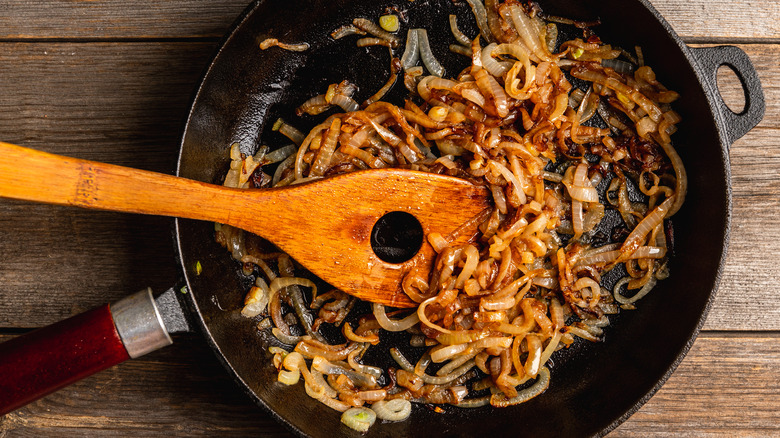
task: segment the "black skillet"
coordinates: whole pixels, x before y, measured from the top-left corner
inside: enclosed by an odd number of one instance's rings
[[[688,48],[645,0],[552,0],[540,2],[546,13],[584,20],[601,19],[596,31],[603,40],[629,49],[638,45],[662,82],[682,95],[674,107],[684,119],[673,139],[687,167],[690,185],[686,204],[673,220],[675,254],[671,259],[671,277],[661,282],[651,294],[639,302],[637,311],[625,311],[613,319],[603,343],[580,343],[553,356],[551,387],[542,395],[520,406],[502,409],[482,408],[470,410],[448,407],[440,414],[416,405],[409,421],[375,425],[366,436],[581,436],[604,435],[626,419],[654,394],[681,361],[702,325],[720,277],[728,240],[731,203],[729,180],[728,146],[760,121],[764,110],[763,94],[755,71],[745,54],[735,47]],[[448,0],[384,1],[309,1],[269,0],[256,2],[245,11],[213,60],[195,97],[182,142],[178,172],[179,176],[219,184],[228,167],[228,146],[237,141],[245,153],[253,153],[260,144],[281,146],[284,140],[268,128],[279,115],[302,129],[310,128],[316,120],[293,117],[293,109],[309,97],[320,93],[331,83],[347,79],[361,87],[356,100],[366,99],[386,81],[390,55],[382,48],[356,49],[354,36],[336,42],[327,35],[356,16],[374,19],[391,9],[405,18],[401,29],[426,27],[434,52],[453,75],[466,65],[464,60],[446,50],[451,41],[446,16],[455,12],[466,33],[475,35],[474,21],[467,3]],[[159,302],[167,328],[184,326],[169,294],[176,292],[222,362],[251,398],[299,436],[360,435],[339,424],[339,414],[305,395],[302,385],[288,387],[278,384],[267,347],[275,341],[256,328],[256,322],[238,315],[245,292],[252,281],[215,241],[213,224],[178,219],[177,238],[187,289],[167,293]],[[738,115],[727,109],[716,89],[716,70],[723,65],[733,68],[742,82],[746,100],[745,110]],[[257,40],[271,37],[287,42],[308,42],[312,49],[302,53],[258,49]],[[127,358],[119,353],[113,359],[92,361],[90,372]],[[0,351],[22,351],[21,341],[0,345]],[[399,84],[389,98],[397,103],[405,94]],[[120,306],[112,307],[116,321]]]
[[[659,284],[654,292],[639,302],[639,310],[624,312],[614,320],[603,343],[583,345],[554,358],[551,386],[545,394],[523,405],[505,409],[448,409],[440,415],[418,405],[407,422],[373,426],[368,436],[583,436],[604,434],[618,425],[649,399],[682,360],[702,324],[719,281],[728,239],[731,204],[729,181],[728,146],[762,120],[764,106],[761,85],[745,53],[733,47],[689,49],[646,0],[557,0],[540,2],[546,13],[584,20],[601,19],[596,31],[603,40],[629,49],[641,45],[646,61],[664,84],[683,95],[674,107],[684,119],[673,139],[688,169],[690,185],[687,203],[673,219],[675,254],[671,261],[671,277]],[[358,102],[372,94],[387,79],[389,56],[384,48],[357,49],[353,37],[333,42],[328,33],[358,16],[375,19],[387,10],[397,8],[407,20],[401,29],[428,27],[433,50],[453,75],[467,64],[446,49],[452,41],[446,18],[455,12],[471,36],[475,34],[474,21],[467,3],[438,0],[396,1],[334,1],[260,1],[249,8],[215,58],[196,97],[182,143],[178,175],[215,183],[223,177],[227,162],[226,146],[237,140],[245,152],[252,152],[260,144],[279,145],[284,140],[270,132],[270,126],[279,115],[304,129],[315,123],[310,119],[292,117],[292,109],[309,97],[320,93],[331,83],[347,79],[359,85]],[[275,376],[264,348],[269,341],[234,310],[240,306],[246,281],[212,238],[211,224],[178,220],[179,249],[190,292],[186,300],[225,365],[255,401],[300,435],[334,436],[348,432],[338,421],[338,414],[307,397],[301,385],[289,389],[273,383]],[[722,64],[733,68],[742,81],[746,98],[746,111],[737,115],[728,110],[717,91],[715,73]],[[257,49],[256,40],[271,37],[287,42],[308,42],[313,48],[303,53]],[[193,267],[198,260],[210,267],[199,276],[194,275]]]

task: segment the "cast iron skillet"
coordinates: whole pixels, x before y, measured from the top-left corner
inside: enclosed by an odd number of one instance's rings
[[[613,319],[604,343],[583,343],[553,358],[551,387],[544,394],[522,405],[504,409],[483,408],[471,410],[448,408],[440,415],[418,405],[407,422],[374,425],[366,436],[582,436],[607,434],[646,402],[674,370],[688,350],[704,320],[720,277],[728,240],[731,205],[728,147],[763,118],[763,96],[757,76],[745,53],[733,47],[693,49],[686,46],[663,19],[645,0],[540,0],[544,12],[583,20],[600,19],[596,32],[603,40],[630,49],[640,44],[646,60],[663,83],[683,96],[674,106],[684,119],[673,139],[688,169],[690,185],[686,204],[674,218],[674,255],[671,259],[671,277],[659,284],[654,292],[639,302],[637,311],[625,311]],[[260,144],[282,146],[284,140],[269,128],[279,115],[306,131],[315,121],[292,116],[293,108],[333,83],[348,79],[361,87],[356,100],[362,101],[385,83],[390,58],[385,48],[357,49],[354,36],[335,42],[327,36],[334,29],[359,16],[375,19],[389,8],[395,7],[409,19],[401,28],[427,27],[434,51],[453,75],[467,64],[446,49],[452,41],[446,18],[453,12],[470,35],[475,35],[474,21],[467,3],[449,0],[385,1],[312,0],[308,1],[268,0],[256,2],[247,9],[214,59],[195,98],[182,142],[178,173],[182,177],[220,184],[228,166],[228,146],[238,140],[244,153],[253,153]],[[302,385],[287,387],[275,383],[276,376],[266,349],[271,341],[256,329],[256,322],[238,315],[248,281],[224,249],[215,243],[212,223],[177,220],[177,234],[181,260],[189,291],[183,298],[223,363],[252,399],[299,435],[329,437],[353,433],[339,423],[339,414],[306,396]],[[746,109],[738,115],[727,109],[717,91],[715,73],[722,64],[733,68],[742,81],[746,97]],[[309,42],[311,49],[301,54],[275,49],[259,51],[256,40],[272,36],[286,42]],[[194,273],[197,261],[203,266],[201,275]]]

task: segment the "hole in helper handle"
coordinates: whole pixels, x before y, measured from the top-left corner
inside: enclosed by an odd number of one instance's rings
[[[765,110],[765,101],[762,87],[755,68],[746,53],[736,46],[719,46],[715,47],[690,48],[697,61],[703,76],[710,87],[714,96],[710,96],[714,104],[718,109],[724,124],[722,131],[729,146],[735,141],[743,136],[760,122],[763,118]],[[733,69],[742,84],[745,100],[745,107],[739,114],[730,110],[718,91],[717,80],[717,72],[720,66],[727,66]]]
[[[79,380],[131,358],[139,356],[172,343],[150,291],[147,289],[110,305],[105,305],[10,340],[0,345],[0,415],[8,413],[44,396]]]

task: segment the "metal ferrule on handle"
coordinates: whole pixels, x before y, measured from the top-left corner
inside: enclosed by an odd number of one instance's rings
[[[116,329],[130,358],[136,358],[165,346],[172,344],[172,340],[166,328],[161,314],[154,300],[151,289],[147,289],[125,298],[111,305],[111,311]]]

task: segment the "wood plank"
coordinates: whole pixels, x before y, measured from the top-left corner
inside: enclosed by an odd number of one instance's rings
[[[174,171],[179,137],[191,93],[215,45],[210,43],[101,43],[79,44],[46,42],[42,43],[2,43],[0,62],[9,67],[0,83],[0,130],[5,140],[57,153],[163,172]],[[0,219],[4,229],[0,243],[0,280],[4,286],[0,299],[0,327],[35,327],[51,323],[107,301],[115,300],[150,284],[159,291],[172,285],[177,275],[169,220],[81,210],[0,200]],[[779,228],[765,226],[780,214],[778,175],[780,130],[775,129],[780,120],[780,91],[776,86],[767,87],[768,113],[761,125],[730,148],[735,207],[731,246],[720,291],[705,327],[718,330],[780,330],[780,303],[772,297],[780,275],[766,254],[780,254]],[[771,48],[780,49],[777,45],[746,45],[767,85],[780,83],[780,66],[771,59]],[[756,301],[765,305],[761,313],[754,312]]]
[[[200,76],[215,47],[213,43],[56,44],[5,43],[0,51],[0,63],[6,67],[0,86],[0,129],[4,140],[47,151],[149,170],[172,173],[175,169],[180,133],[186,119],[189,103]],[[108,301],[113,301],[149,285],[158,290],[171,287],[178,277],[172,239],[171,220],[83,210],[0,200],[2,230],[0,237],[0,282],[4,286],[0,298],[0,327],[35,327],[50,323]]]
[[[729,149],[733,194],[735,198],[748,198],[752,200],[763,197],[776,198],[780,188],[779,176],[776,168],[780,163],[780,148],[776,147],[780,139],[780,129],[759,126],[749,132],[742,138],[736,141]],[[771,203],[765,206],[770,209]]]
[[[4,66],[3,79],[0,83],[0,129],[5,141],[61,154],[93,159],[158,171],[170,171],[175,168],[179,140],[187,115],[188,107],[201,75],[216,49],[216,43],[82,43],[3,43],[0,50],[0,65]]]
[[[0,204],[0,259],[0,283],[2,287],[0,294],[0,327],[38,327],[52,323],[108,302],[112,302],[147,287],[160,292],[174,285],[178,281],[179,273],[175,258],[171,219],[80,210],[73,208],[47,206],[2,200]]]
[[[285,430],[252,403],[228,378],[202,340],[194,336],[177,336],[173,346],[113,368],[47,397],[0,419],[0,437],[29,437],[47,435],[125,436],[129,435],[162,436],[220,435],[288,436]],[[780,433],[780,352],[775,347],[780,339],[778,334],[745,336],[704,333],[695,343],[690,353],[669,380],[652,399],[625,423],[611,433],[610,437],[663,436],[765,436]]]
[[[746,2],[736,2],[732,0],[691,0],[687,1],[673,0],[648,0],[670,24],[675,31],[685,40],[689,42],[725,42],[748,41],[765,39],[776,41],[780,33],[780,22],[776,19],[780,13],[780,4],[774,0],[762,0]]]
[[[31,2],[27,0],[5,0],[0,7],[0,39],[81,38],[183,38],[198,37],[219,38],[227,31],[232,23],[250,2],[249,0],[179,0],[163,2],[144,0],[129,3],[121,0],[81,1],[58,0],[43,2]],[[780,22],[776,21],[779,5],[773,0],[754,0],[745,5],[729,0],[694,0],[683,2],[676,0],[651,0],[652,4],[685,40],[693,42],[736,40],[745,41],[766,39],[776,41],[780,32]]]
[[[119,38],[221,38],[251,1],[247,0],[184,0],[166,1],[142,0],[131,2],[120,0],[82,1],[60,0],[33,2],[25,0],[5,0],[0,7],[0,39],[29,39],[50,38],[73,39],[83,38],[92,39]]]
[[[780,165],[780,150],[776,146],[780,141],[780,130],[769,128],[757,128],[735,143],[730,149],[733,195],[733,211],[729,250],[719,291],[705,325],[706,329],[729,330],[777,330],[780,325],[780,307],[777,303],[775,290],[780,279],[780,275],[772,256],[780,253],[780,227],[773,226],[780,215],[780,203],[777,199],[780,192],[779,174],[777,170]]]
[[[705,334],[697,339],[691,351],[668,381],[651,400],[626,422],[615,430],[609,437],[686,436],[777,436],[780,432],[780,407],[778,403],[780,392],[780,353],[776,347],[778,335],[744,337],[737,335]]]

